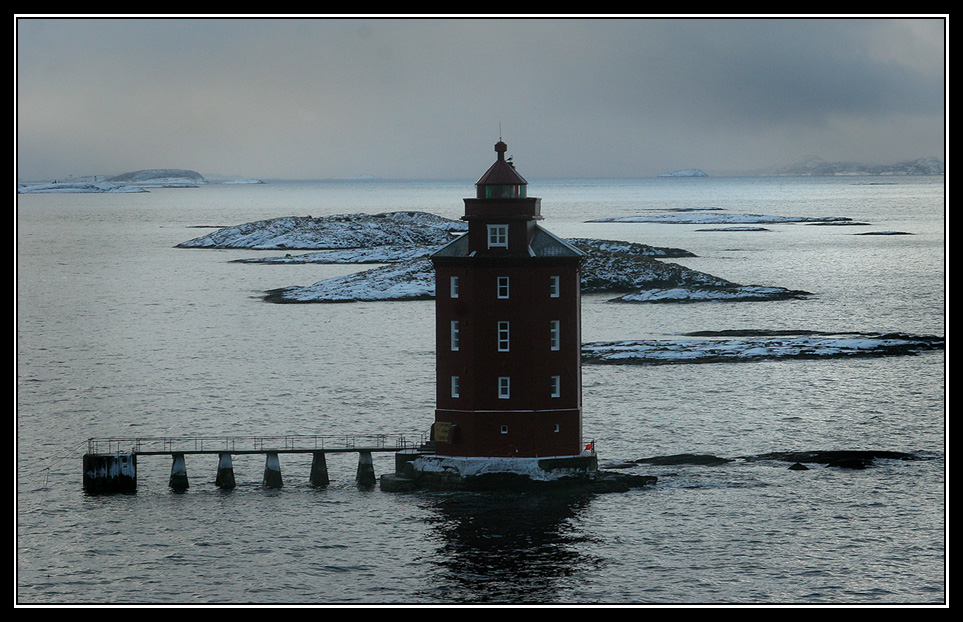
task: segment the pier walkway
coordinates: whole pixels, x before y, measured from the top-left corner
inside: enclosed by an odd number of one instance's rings
[[[189,487],[185,456],[193,454],[217,454],[218,462],[215,484],[221,488],[235,488],[232,455],[261,454],[265,456],[265,467],[262,482],[265,487],[279,488],[283,486],[278,455],[284,454],[309,453],[313,455],[309,483],[314,486],[326,486],[329,482],[325,455],[329,453],[358,453],[359,459],[356,481],[360,485],[374,485],[375,479],[372,458],[373,452],[419,452],[426,448],[426,435],[290,435],[268,436],[206,436],[90,438],[84,460],[84,490],[90,493],[131,492],[136,490],[136,468],[138,456],[168,455],[172,460],[170,487],[181,491]]]

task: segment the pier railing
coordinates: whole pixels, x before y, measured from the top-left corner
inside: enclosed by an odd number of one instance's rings
[[[400,451],[419,448],[426,440],[426,435],[383,434],[365,435],[342,434],[338,435],[201,436],[151,437],[109,437],[88,439],[87,454],[109,454],[121,452],[142,455],[173,454],[228,453],[236,454],[273,452],[280,453],[305,453],[321,451],[332,453],[367,451]]]

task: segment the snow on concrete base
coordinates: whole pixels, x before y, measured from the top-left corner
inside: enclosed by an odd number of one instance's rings
[[[584,453],[580,455],[535,458],[457,457],[430,455],[421,456],[412,462],[412,470],[422,473],[445,473],[467,479],[493,475],[509,475],[522,476],[533,481],[554,481],[566,478],[583,476],[595,471],[597,463],[594,453]]]
[[[636,488],[654,485],[657,481],[656,476],[629,475],[599,470],[596,453],[587,451],[579,455],[536,458],[475,458],[440,456],[433,454],[408,455],[399,460],[397,472],[381,475],[381,490],[391,492],[404,492],[422,489],[441,491],[514,491],[574,489],[603,493],[610,492],[623,492]]]

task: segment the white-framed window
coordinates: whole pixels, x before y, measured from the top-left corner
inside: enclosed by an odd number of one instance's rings
[[[459,298],[459,276],[450,276],[450,298]]]
[[[500,433],[503,434],[508,434],[508,427],[507,425],[503,425],[501,426],[500,427]]]
[[[459,350],[460,340],[460,329],[458,321],[451,321],[450,330],[451,350],[455,351]]]
[[[498,399],[510,399],[510,377],[498,377]]]
[[[505,276],[498,276],[497,279],[497,298],[501,299],[505,299],[509,298],[509,285],[510,281],[509,277]]]
[[[551,350],[556,351],[560,349],[560,324],[558,320],[550,320],[550,346]]]
[[[550,377],[550,391],[551,397],[555,398],[560,397],[560,376],[556,375]]]
[[[510,326],[508,321],[499,321],[497,324],[497,349],[501,352],[506,352],[510,350]]]
[[[451,376],[451,397],[456,398],[460,397],[460,376]]]
[[[560,280],[559,276],[553,276],[550,276],[549,287],[550,297],[559,297],[560,287]]]
[[[508,247],[508,224],[491,224],[487,225],[488,239],[488,248],[499,247]]]

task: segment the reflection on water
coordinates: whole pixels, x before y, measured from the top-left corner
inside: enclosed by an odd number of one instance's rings
[[[428,596],[448,602],[475,603],[551,603],[558,598],[560,581],[590,570],[603,563],[601,557],[591,554],[591,539],[570,523],[590,502],[593,495],[573,492],[553,491],[518,495],[507,493],[460,493],[435,496],[422,505],[429,512],[430,538],[439,544],[431,559],[441,574],[433,580],[434,588],[445,592],[432,593],[429,588]]]

